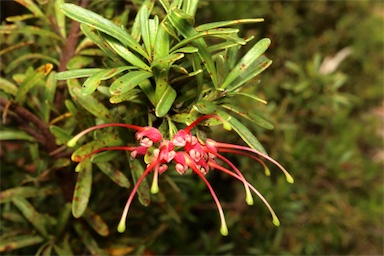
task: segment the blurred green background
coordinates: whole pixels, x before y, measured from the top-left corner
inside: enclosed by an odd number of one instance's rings
[[[268,131],[242,120],[257,136],[271,156],[282,164],[295,178],[295,184],[286,183],[284,176],[270,164],[272,174],[269,178],[263,174],[263,169],[247,158],[229,156],[245,174],[247,178],[268,200],[280,218],[281,226],[275,228],[265,207],[259,200],[252,206],[247,206],[243,199],[242,184],[216,172],[211,172],[208,177],[221,200],[227,217],[229,232],[229,237],[222,237],[218,231],[219,221],[214,204],[203,183],[195,177],[183,177],[167,172],[181,190],[178,194],[165,182],[160,184],[161,193],[154,197],[150,207],[144,207],[135,199],[129,217],[129,230],[122,235],[117,233],[116,226],[128,193],[96,175],[90,204],[92,208],[104,218],[110,227],[111,233],[108,237],[102,237],[90,231],[101,247],[114,255],[134,254],[159,255],[181,254],[208,255],[383,255],[383,171],[384,155],[383,151],[384,19],[384,3],[380,1],[202,1],[196,16],[196,24],[241,18],[264,18],[265,22],[241,27],[244,36],[254,35],[258,39],[269,37],[273,42],[266,55],[274,62],[248,89],[267,101],[267,105],[244,102],[244,107],[252,110],[274,123],[276,129]],[[18,154],[6,156],[2,153],[2,187],[7,188],[19,183],[25,177],[17,163]],[[39,212],[51,212],[62,207],[63,201],[50,198],[34,202]],[[240,140],[235,133],[223,135],[218,128],[214,134],[216,140],[241,144]],[[121,7],[121,1],[98,6],[94,4],[93,10],[113,16],[113,5]],[[7,253],[17,255],[35,254],[37,247],[33,246]],[[82,249],[78,238],[74,235],[70,240],[71,245],[85,255],[87,251]],[[12,219],[1,224],[2,236],[12,228]],[[1,209],[3,218],[9,209],[7,205]]]

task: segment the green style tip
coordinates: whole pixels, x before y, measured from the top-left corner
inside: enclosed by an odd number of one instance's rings
[[[126,228],[126,226],[125,221],[121,220],[117,228],[117,230],[120,234],[121,233],[125,232]]]
[[[291,184],[295,183],[294,182],[294,180],[292,176],[288,174],[287,173],[286,178],[287,182]]]
[[[78,140],[79,139],[75,137],[73,138],[67,142],[67,146],[70,147],[74,147],[76,144]]]
[[[273,220],[272,221],[275,226],[280,226],[280,222],[278,218],[276,217],[278,216],[273,216]]]
[[[220,227],[220,232],[223,236],[227,236],[229,232],[228,233],[228,229],[226,225],[227,224],[222,224],[221,229]]]
[[[252,195],[249,193],[247,193],[246,198],[245,200],[248,205],[253,205],[254,203],[254,201]]]

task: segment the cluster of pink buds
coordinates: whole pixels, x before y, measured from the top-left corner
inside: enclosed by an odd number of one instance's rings
[[[253,198],[250,189],[262,200],[269,210],[272,216],[273,223],[278,226],[280,222],[273,210],[265,198],[260,194],[258,190],[247,181],[237,167],[220,153],[226,153],[239,154],[251,157],[263,165],[268,174],[269,170],[259,157],[266,159],[278,166],[284,173],[288,182],[293,183],[293,179],[289,173],[276,161],[270,157],[254,149],[247,147],[238,145],[222,143],[209,139],[202,141],[192,134],[191,131],[197,124],[206,119],[213,118],[222,119],[215,115],[207,115],[199,118],[183,130],[178,131],[171,140],[163,139],[162,135],[159,130],[153,127],[144,127],[118,123],[97,125],[87,129],[75,136],[72,140],[68,142],[68,146],[74,146],[79,138],[91,131],[98,129],[112,126],[129,128],[137,131],[135,136],[139,142],[140,146],[119,146],[100,148],[82,157],[78,157],[72,160],[79,162],[99,152],[110,150],[119,150],[130,151],[133,159],[139,156],[144,156],[151,147],[153,147],[153,156],[142,175],[137,181],[126,203],[118,228],[118,232],[124,232],[126,228],[126,220],[129,208],[134,197],[140,185],[144,179],[149,173],[153,172],[153,180],[150,192],[156,194],[159,190],[158,183],[158,177],[168,169],[168,164],[174,162],[176,171],[181,175],[190,169],[201,178],[208,188],[217,206],[219,212],[221,223],[220,231],[222,235],[227,235],[228,231],[222,207],[212,187],[205,176],[210,170],[219,170],[237,179],[243,183],[246,193],[245,200],[249,205],[253,205]],[[218,159],[228,165],[230,169],[216,163],[217,158]]]

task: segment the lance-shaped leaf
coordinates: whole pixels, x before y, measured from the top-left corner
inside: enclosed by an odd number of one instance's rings
[[[137,95],[142,91],[139,89],[132,89],[124,93],[116,95],[114,95],[110,98],[110,102],[114,104],[116,104],[120,103],[124,101],[129,101],[137,98]],[[147,81],[149,80],[144,80]],[[152,85],[151,86],[152,88]]]
[[[248,112],[240,107],[232,105],[229,105],[223,104],[222,107],[231,111],[253,122],[264,128],[268,129],[272,129],[274,128],[273,124],[269,122],[263,118],[259,116]]]
[[[168,18],[174,27],[182,34],[185,39],[195,36],[197,32],[191,24],[193,21],[193,17],[188,15],[184,12],[178,9],[174,9],[169,13]],[[199,51],[197,53],[204,64],[212,80],[214,87],[217,88],[217,79],[215,66],[213,61],[212,56],[208,50],[208,47],[206,43],[203,38],[198,38],[193,41],[193,45],[197,47]]]
[[[180,59],[184,57],[184,54],[182,53],[177,53],[175,54],[170,54],[166,56],[160,57],[154,60],[151,65],[152,68],[157,66],[160,65],[163,67],[168,67],[172,65],[175,62]]]
[[[17,92],[15,99],[16,102],[22,105],[24,102],[30,89],[31,89],[43,78],[52,70],[53,66],[51,63],[48,63],[43,65],[38,68],[25,78],[23,82],[21,84]]]
[[[0,134],[0,141],[3,140],[25,140],[33,142],[35,141],[35,138],[29,135],[25,132],[24,131],[8,130],[2,130]]]
[[[49,22],[48,19],[44,13],[34,2],[35,1],[29,0],[15,0],[15,2],[17,2],[25,7],[30,11],[37,17],[41,17],[42,18],[47,22]]]
[[[241,92],[237,92],[237,91],[235,92],[228,92],[227,95],[230,96],[234,96],[239,95],[244,96],[256,101],[260,102],[264,104],[268,104],[266,103],[268,102],[258,97],[253,94]]]
[[[132,71],[122,76],[113,82],[110,87],[110,92],[112,95],[116,95],[124,93],[134,88],[140,83],[152,76],[153,76],[153,74],[149,72],[145,71]]]
[[[244,73],[247,68],[266,51],[269,46],[271,42],[269,38],[264,38],[256,43],[243,57],[228,75],[224,82],[221,86],[222,89],[226,89],[234,80]]]
[[[103,219],[102,220],[101,216],[96,213],[88,207],[82,216],[87,222],[99,235],[104,236],[108,236],[109,234],[109,229],[107,225]]]
[[[21,56],[15,59],[9,63],[7,63],[7,65],[4,70],[5,73],[8,73],[22,64],[31,59],[32,60],[36,60],[38,59],[45,60],[58,66],[59,65],[59,61],[55,58],[39,53],[26,53]]]
[[[57,224],[55,230],[55,234],[59,236],[63,231],[68,223],[69,220],[71,216],[71,203],[66,202],[61,208],[57,220]]]
[[[76,149],[74,153],[72,154],[71,159],[76,162],[79,162],[85,159],[91,153],[97,150],[97,149],[109,146],[115,146],[122,145],[123,141],[116,134],[110,133],[103,133],[103,137],[102,135],[99,140],[95,140],[87,143]]]
[[[56,143],[59,145],[66,144],[71,138],[72,140],[72,135],[66,130],[58,126],[52,125],[49,128],[51,132],[55,137],[56,139]]]
[[[170,51],[172,52],[179,48],[199,38],[211,36],[221,35],[225,35],[234,34],[238,32],[240,30],[236,29],[224,28],[220,28],[218,29],[212,29],[207,31],[195,33],[187,38],[186,38],[178,43],[174,46],[172,47]]]
[[[47,79],[46,84],[44,90],[44,99],[45,103],[43,106],[43,111],[42,109],[43,115],[43,120],[48,123],[50,118],[51,106],[54,105],[54,100],[56,93],[55,95],[57,85],[57,81],[54,79],[55,71],[54,71],[50,73]]]
[[[113,51],[110,46],[106,43],[105,34],[99,31],[92,29],[91,27],[84,24],[81,24],[80,29],[81,27],[82,32],[102,50],[107,56],[117,64],[119,64],[123,65],[123,61],[119,57],[116,52]]]
[[[217,109],[215,104],[211,102],[203,100],[200,100],[200,101],[195,104],[194,104],[193,108],[198,112],[206,115],[214,113]]]
[[[147,97],[154,107],[156,105],[155,100],[155,92],[151,83],[148,79],[138,84],[140,88]]]
[[[13,83],[5,79],[0,77],[0,90],[1,90],[5,92],[15,96],[17,93],[18,87]]]
[[[261,144],[248,128],[245,126],[235,118],[232,115],[230,119],[226,119],[234,130],[238,133],[238,134],[243,140],[245,142],[252,148],[261,152],[267,155],[268,155],[265,150],[263,146]],[[218,110],[218,114],[223,117],[223,118],[228,116],[228,114],[222,111]]]
[[[87,77],[104,70],[100,68],[84,68],[82,69],[78,69],[60,72],[55,74],[54,77],[55,79],[60,80],[66,80],[76,78],[80,78]]]
[[[169,85],[168,78],[168,70],[164,69],[162,69],[159,73],[159,74],[156,78],[156,86],[155,93],[156,107],[155,112],[156,116],[161,117],[162,117],[167,114],[170,109],[172,106],[176,98],[177,94],[175,90]]]
[[[48,232],[47,232],[45,219],[41,214],[36,211],[32,204],[29,203],[25,198],[19,197],[13,197],[12,200],[13,204],[21,211],[23,215],[35,228],[42,236],[47,237],[48,237]]]
[[[60,6],[66,2],[63,0],[56,0],[54,3],[55,14],[54,16],[56,19],[56,24],[59,30],[62,37],[64,38],[68,37],[66,35],[66,26],[65,16],[60,10]]]
[[[49,39],[62,40],[62,38],[56,34],[50,31],[43,29],[40,28],[36,26],[30,26],[26,25],[26,26],[8,25],[1,25],[0,28],[0,34],[19,34],[34,35],[38,35],[42,37],[48,37]]]
[[[69,91],[74,101],[81,105],[83,107],[89,112],[95,116],[105,121],[106,122],[113,122],[113,119],[110,114],[109,111],[104,105],[91,95],[83,95],[77,81],[72,79],[68,81],[68,85]]]
[[[120,42],[113,38],[105,35],[105,39],[108,44],[118,55],[131,64],[139,68],[144,70],[151,71],[150,67],[146,64],[132,52],[130,51],[120,43]]]
[[[155,60],[168,55],[169,53],[169,35],[165,29],[163,24],[164,22],[164,20],[161,24],[161,26],[159,26],[157,31],[154,46],[154,60]]]
[[[74,191],[72,203],[72,213],[75,218],[81,217],[86,209],[88,204],[91,192],[92,182],[92,164],[89,158],[81,162],[76,166],[76,170],[78,173],[77,179]]]
[[[140,203],[145,206],[148,206],[150,202],[150,189],[149,184],[147,178],[144,178],[139,187],[137,191]],[[142,163],[138,161],[134,160],[130,160],[130,156],[128,153],[127,156],[131,171],[133,180],[135,184],[142,174],[143,174],[144,170]]]
[[[27,198],[30,197],[41,197],[56,194],[60,192],[60,189],[52,187],[42,187],[42,188],[27,186],[29,187],[16,187],[5,190],[1,192],[0,193],[0,203],[4,203],[9,202],[15,197]]]
[[[17,236],[14,236],[10,238],[5,239],[1,239],[0,244],[0,252],[10,251],[41,243],[45,240],[44,238],[38,235],[21,235]]]
[[[230,48],[234,47],[238,47],[240,45],[244,45],[248,42],[252,40],[254,37],[252,36],[244,39],[240,38],[236,38],[236,40],[227,41],[222,43],[215,44],[208,47],[208,51],[212,53],[212,52],[221,51]],[[229,39],[231,38],[226,38]]]
[[[120,41],[123,45],[127,46],[137,52],[141,55],[147,59],[149,58],[148,54],[143,50],[139,43],[132,38],[129,33],[115,24],[111,21],[93,12],[76,5],[66,3],[61,6],[61,10],[69,17],[81,23],[83,23],[107,34]]]
[[[87,249],[92,256],[106,255],[106,252],[101,249],[100,248],[97,243],[96,241],[84,226],[79,222],[75,222],[74,224],[74,228],[76,232]]]
[[[100,168],[100,170],[119,186],[128,188],[130,187],[130,183],[128,179],[122,172],[118,170],[110,164],[106,162],[100,162],[95,164]]]
[[[272,63],[272,61],[263,55],[263,56],[260,57],[255,61],[248,67],[247,67],[245,71],[228,86],[227,89],[230,92],[237,90],[247,82],[255,77],[269,67]]]
[[[263,22],[265,20],[262,18],[257,18],[255,19],[242,19],[226,21],[214,22],[201,25],[196,27],[196,31],[204,31],[212,29],[217,28],[235,25],[244,24],[255,23],[259,22]]]
[[[122,67],[105,69],[92,75],[88,78],[86,80],[82,86],[81,92],[85,95],[87,95],[91,94],[95,91],[102,80],[106,80],[124,71],[135,68],[136,67],[128,66],[124,66]]]
[[[153,45],[151,45],[150,32],[149,21],[148,19],[152,9],[154,5],[154,1],[149,1],[147,0],[142,4],[140,9],[137,15],[138,15],[140,23],[140,27],[142,39],[144,43],[144,45],[149,56],[152,56],[152,53]]]

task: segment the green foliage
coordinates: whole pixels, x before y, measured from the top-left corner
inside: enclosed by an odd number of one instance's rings
[[[378,14],[384,9],[381,3],[357,2],[274,2],[156,1],[90,1],[86,8],[59,0],[53,1],[15,1],[24,6],[22,14],[8,18],[0,26],[1,54],[0,103],[2,112],[1,143],[1,234],[0,251],[6,255],[54,255],[196,254],[380,254],[382,250],[382,167],[373,156],[383,146],[377,136],[378,122],[371,109],[382,101],[383,60],[378,51],[383,48],[382,19]],[[106,123],[122,123],[157,127],[168,140],[180,129],[192,123],[201,115],[218,114],[223,120],[207,120],[196,131],[198,138],[213,137],[229,142],[244,143],[279,160],[295,176],[295,185],[287,184],[284,178],[271,167],[270,177],[255,172],[264,170],[245,158],[228,156],[270,202],[281,219],[281,228],[274,227],[264,207],[257,200],[254,207],[244,207],[242,185],[212,170],[207,177],[224,203],[230,234],[226,237],[219,236],[217,215],[205,185],[193,175],[181,176],[173,169],[161,175],[160,190],[156,195],[150,194],[150,183],[145,178],[138,190],[138,200],[133,202],[126,233],[117,233],[118,219],[129,192],[145,170],[145,164],[125,153],[109,151],[94,155],[76,165],[71,161],[106,146],[128,146],[135,142],[134,133],[122,128],[110,127],[85,136],[73,149],[66,146],[76,133],[95,125]],[[328,64],[334,64],[343,48],[345,56],[332,68]],[[150,152],[145,157],[146,163],[151,157]],[[222,130],[221,124],[233,131]]]

